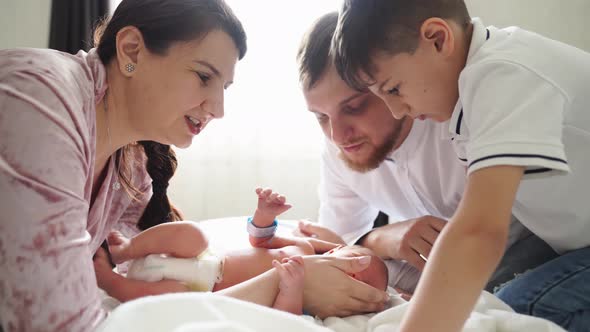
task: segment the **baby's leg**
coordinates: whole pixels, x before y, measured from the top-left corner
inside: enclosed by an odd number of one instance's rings
[[[109,250],[115,263],[120,263],[125,261],[142,257],[152,254],[167,254],[174,257],[183,258],[189,258],[196,257],[208,247],[208,242],[204,234],[195,223],[189,222],[171,222],[158,225],[142,232],[130,239],[125,238],[120,232],[113,232],[108,236]]]
[[[218,291],[243,282],[261,274],[271,269],[273,260],[281,261],[285,258],[295,256],[310,255],[314,253],[310,245],[306,246],[289,246],[278,249],[251,248],[232,251],[226,253],[224,263],[222,281],[214,285],[213,292]]]
[[[295,256],[284,260],[282,264],[277,261],[273,261],[273,265],[277,270],[280,276],[279,291],[273,305],[273,308],[289,312],[298,315],[302,315],[303,303],[304,273],[304,265],[302,258],[299,256]]]

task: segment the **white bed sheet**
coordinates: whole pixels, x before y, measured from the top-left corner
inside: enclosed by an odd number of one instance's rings
[[[270,331],[293,332],[308,331],[367,332],[397,331],[402,317],[407,309],[407,303],[389,309],[377,314],[352,316],[344,318],[330,317],[323,320],[315,319],[310,316],[299,316],[222,296],[212,293],[185,293],[148,297],[126,303],[116,308],[97,331],[101,332],[138,331],[178,332],[183,331]],[[475,309],[466,323],[463,331],[468,332],[560,332],[565,331],[551,322],[541,319],[514,313],[503,303],[488,293],[483,293]]]

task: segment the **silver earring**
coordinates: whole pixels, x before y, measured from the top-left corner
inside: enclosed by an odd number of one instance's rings
[[[135,65],[131,63],[127,63],[125,67],[126,71],[130,73],[134,71],[135,69]]]

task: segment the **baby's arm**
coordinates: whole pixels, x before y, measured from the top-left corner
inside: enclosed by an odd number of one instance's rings
[[[256,192],[258,196],[258,205],[256,210],[252,219],[252,224],[257,228],[264,228],[272,226],[276,217],[291,208],[291,205],[286,203],[286,198],[270,189],[257,188]],[[306,250],[311,247],[314,253],[324,253],[339,245],[322,240],[309,238],[290,238],[273,235],[266,237],[256,237],[250,234],[249,239],[252,246],[262,248],[273,249],[282,248],[288,246],[298,246]]]
[[[260,188],[256,188],[256,193],[258,196],[258,203],[257,208],[254,214],[252,222],[258,227],[262,228],[271,226],[275,218],[279,215],[285,212],[292,207],[291,205],[286,203],[286,197],[273,191],[269,188],[264,189]]]
[[[257,228],[266,228],[272,226],[276,217],[291,208],[291,205],[286,203],[286,198],[270,189],[257,188],[256,193],[258,196],[258,203],[257,208],[252,218],[252,224]],[[267,237],[257,237],[250,235],[249,238],[251,244],[255,247],[274,248],[278,248],[290,245],[294,245],[295,241],[281,241],[281,239],[272,235]]]
[[[108,238],[109,250],[113,260],[116,264],[129,260],[144,257],[150,254],[167,254],[174,257],[181,258],[191,258],[196,257],[208,247],[208,242],[204,234],[195,223],[178,221],[161,224],[150,228],[142,232],[130,239],[125,238],[120,232],[112,232]]]

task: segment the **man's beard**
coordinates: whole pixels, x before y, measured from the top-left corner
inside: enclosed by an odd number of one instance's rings
[[[363,161],[356,161],[349,159],[341,149],[338,155],[342,159],[349,168],[358,172],[365,173],[377,168],[387,157],[392,151],[397,144],[400,136],[403,125],[407,119],[404,117],[395,125],[387,136],[385,141],[378,146],[372,145],[376,149]]]

